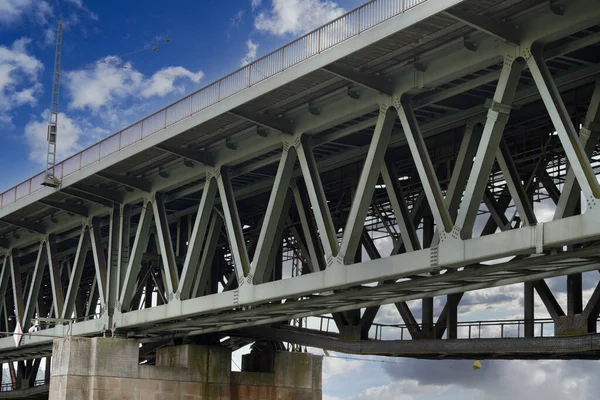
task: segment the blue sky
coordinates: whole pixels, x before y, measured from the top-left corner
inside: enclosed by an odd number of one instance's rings
[[[326,1],[320,0],[242,0],[232,1],[202,0],[180,0],[172,4],[154,0],[136,1],[56,0],[0,0],[0,120],[2,127],[0,154],[0,170],[7,171],[0,185],[0,190],[4,190],[40,171],[45,159],[46,112],[49,106],[54,54],[54,34],[59,18],[64,23],[61,91],[58,146],[61,159],[128,125],[138,119],[230,72],[334,17],[359,4],[357,0]],[[131,53],[159,44],[158,50]]]
[[[296,37],[360,4],[359,0],[183,0],[168,2],[154,0],[122,1],[78,0],[0,0],[0,166],[2,191],[30,177],[44,168],[46,145],[46,128],[54,54],[54,33],[58,19],[64,21],[63,70],[59,123],[59,160],[74,153],[108,135],[284,44]],[[485,362],[482,370],[474,373],[469,362],[435,362],[391,359],[374,361],[329,357],[324,361],[324,400],[417,399],[509,398],[513,400],[526,399],[592,398],[599,388],[593,372],[599,364],[590,362]],[[490,318],[522,318],[522,284],[468,293],[462,302],[459,311],[462,320],[476,320]],[[379,322],[400,323],[400,318],[393,306],[384,306],[377,318]],[[564,308],[566,301],[564,278],[549,281]],[[597,280],[597,274],[590,273],[586,275],[585,298],[589,297]],[[536,302],[536,317],[548,316],[538,298]],[[551,216],[548,207],[537,207],[536,214]],[[159,44],[156,52],[148,50],[126,55]],[[443,305],[438,298],[437,311]]]

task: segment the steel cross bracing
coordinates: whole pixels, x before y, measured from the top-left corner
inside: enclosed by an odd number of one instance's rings
[[[425,298],[420,336],[428,337],[433,321],[431,297],[449,296],[442,321],[453,338],[461,292],[525,281],[526,299],[536,289],[560,326],[564,315],[587,323],[598,316],[600,289],[586,309],[576,298],[582,272],[600,269],[596,242],[600,236],[597,138],[599,134],[600,8],[593,0],[578,0],[557,4],[534,0],[447,1],[429,0],[285,71],[69,176],[60,189],[44,189],[0,210],[0,244],[5,250],[0,281],[1,331],[11,332],[17,319],[26,332],[36,317],[75,318],[71,331],[67,325],[48,325],[23,337],[17,350],[12,337],[0,338],[0,359],[20,358],[46,352],[53,336],[113,333],[148,341],[225,332],[332,312],[342,337],[366,337],[381,304],[395,303],[407,326],[414,318],[405,301]],[[542,279],[567,274],[573,291],[567,313],[559,311]],[[532,204],[544,201],[557,203],[554,221],[538,222]],[[531,320],[533,299],[524,307],[525,318]],[[300,274],[285,272],[300,260]],[[585,208],[578,207],[579,187]],[[505,22],[480,26],[491,19]],[[389,239],[389,248],[376,245]]]

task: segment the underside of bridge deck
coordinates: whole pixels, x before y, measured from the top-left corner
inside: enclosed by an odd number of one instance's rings
[[[595,333],[600,307],[600,285],[583,305],[581,273],[600,269],[600,187],[596,177],[600,172],[600,8],[595,0],[552,1],[532,0],[377,0],[265,57],[61,163],[59,188],[38,188],[41,175],[3,194],[0,212],[0,245],[4,256],[0,280],[1,332],[28,331],[36,319],[44,318],[35,332],[22,336],[18,349],[10,334],[0,340],[0,361],[29,359],[48,355],[53,337],[115,335],[139,339],[150,351],[159,344],[188,340],[234,346],[260,338],[359,353],[381,354],[373,337],[374,322],[381,304],[395,304],[413,341],[398,341],[390,355],[429,357],[476,357],[463,346],[475,346],[479,358],[488,355],[503,358],[597,358],[597,336],[563,336]],[[483,339],[476,346],[460,339],[458,308],[465,291],[524,282],[525,297],[521,339]],[[555,338],[539,337],[532,310],[536,291],[552,319]],[[319,336],[300,323],[308,317],[331,313],[339,336]],[[543,279],[567,275],[569,303],[564,311]],[[448,298],[437,322],[433,318],[433,297]],[[414,316],[406,301],[422,299],[422,316]],[[550,212],[542,218],[537,210],[542,206]]]

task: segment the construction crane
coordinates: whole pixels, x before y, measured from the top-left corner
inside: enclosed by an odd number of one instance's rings
[[[62,35],[63,27],[62,22],[59,19],[56,37],[56,45],[52,91],[47,137],[48,147],[45,177],[41,185],[57,188],[61,183],[61,180],[57,177],[55,172],[57,151],[58,117],[59,95],[60,87],[61,69]],[[119,56],[121,58],[131,56],[143,51],[150,50],[153,52],[157,51],[162,42],[158,42],[156,45],[148,46],[130,53]],[[92,67],[105,61],[105,60],[90,64],[82,68],[69,72],[73,72]],[[171,39],[167,38],[164,43],[170,43]],[[128,68],[125,65],[120,68]]]
[[[55,175],[55,169],[57,149],[57,135],[59,95],[61,71],[62,34],[62,21],[59,20],[56,36],[56,46],[52,90],[47,137],[48,147],[45,178],[41,185],[52,187],[58,187],[61,183],[59,178]]]

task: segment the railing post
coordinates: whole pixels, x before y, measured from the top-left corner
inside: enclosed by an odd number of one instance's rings
[[[468,327],[469,328],[468,331],[468,338],[471,339],[471,330],[472,326],[470,323]]]
[[[480,339],[481,337],[481,321],[478,322],[479,326],[478,338]]]
[[[317,32],[317,39],[318,43],[317,44],[318,52],[320,55],[321,49],[321,32],[322,28],[319,28]]]
[[[504,323],[501,323],[501,338],[504,338]]]
[[[541,333],[540,331],[541,335],[539,336],[544,337],[544,328],[543,330],[544,326],[544,322],[541,322]]]

